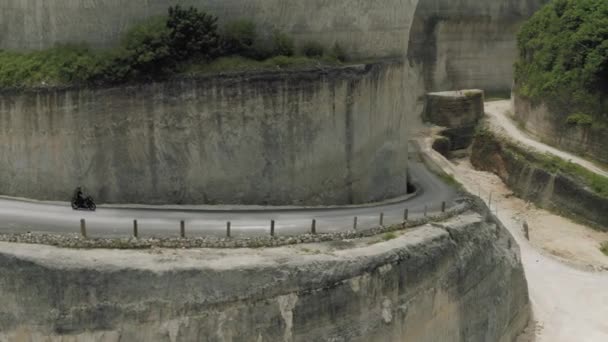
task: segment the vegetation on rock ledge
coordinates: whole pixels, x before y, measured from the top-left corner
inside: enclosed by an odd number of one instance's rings
[[[516,64],[517,93],[535,100],[541,100],[553,107],[554,111],[566,117],[577,114],[569,123],[578,124],[576,118],[591,117],[596,121],[608,122],[608,0],[553,0],[530,19],[522,28],[518,36],[519,60]],[[584,124],[588,126],[588,120],[584,120]],[[601,124],[599,128],[606,128]]]
[[[483,155],[490,156],[495,155],[498,151],[511,156],[515,159],[526,160],[528,164],[551,173],[561,173],[571,177],[579,181],[595,193],[600,196],[608,198],[608,178],[593,172],[579,165],[550,154],[545,154],[530,150],[509,140],[498,137],[486,129],[477,131],[476,138],[475,152]]]
[[[176,6],[169,9],[168,16],[151,18],[131,29],[123,38],[119,46],[113,49],[102,51],[91,50],[85,45],[62,45],[44,51],[22,52],[0,51],[0,88],[35,87],[74,84],[108,84],[162,79],[175,74],[210,72],[260,70],[317,65],[334,65],[344,61],[346,57],[338,43],[327,53],[322,45],[310,42],[302,52],[307,56],[297,56],[293,39],[285,33],[276,30],[269,32],[259,32],[254,23],[247,20],[232,21],[221,28],[217,25],[218,18],[192,7],[187,9]]]

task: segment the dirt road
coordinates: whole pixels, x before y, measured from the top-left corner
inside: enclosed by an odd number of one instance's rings
[[[538,141],[529,136],[527,133],[521,131],[505,113],[512,112],[512,105],[510,100],[503,100],[499,101],[491,101],[485,103],[485,110],[490,122],[492,129],[498,133],[504,133],[512,139],[525,145],[533,148],[542,153],[549,153],[559,157],[565,160],[569,160],[586,168],[595,173],[608,177],[608,171],[587,160],[570,153],[562,151]]]
[[[498,177],[493,174],[474,170],[468,160],[461,160],[452,169],[456,178],[472,193],[480,193],[487,202],[492,191],[492,208],[498,211],[498,216],[515,237],[521,248],[522,262],[526,272],[536,324],[530,327],[528,332],[522,337],[521,341],[560,342],[604,342],[608,340],[608,273],[590,271],[564,263],[547,252],[537,248],[525,239],[521,228],[523,220],[533,213],[540,221],[551,222],[550,219],[557,219],[558,224],[563,227],[563,219],[543,210],[533,208],[522,200],[512,196],[511,192]],[[532,240],[539,239],[539,234],[550,235],[554,237],[551,241],[558,242],[554,247],[575,255],[594,252],[598,254],[596,241],[584,239],[591,230],[581,226],[579,232],[560,229],[554,231],[537,229],[531,223],[531,232]],[[592,258],[583,260],[592,264],[596,255]]]

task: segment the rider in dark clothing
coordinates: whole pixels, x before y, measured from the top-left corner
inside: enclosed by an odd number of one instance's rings
[[[74,194],[74,198],[79,205],[84,202],[83,192],[81,187],[77,187]]]

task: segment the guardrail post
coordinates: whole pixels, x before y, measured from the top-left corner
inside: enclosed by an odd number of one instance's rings
[[[357,230],[358,221],[358,217],[355,216],[353,222],[353,230]]]
[[[81,219],[80,222],[80,228],[81,236],[86,239],[87,237],[86,227],[86,223],[85,219]]]
[[[133,222],[133,236],[134,238],[138,238],[138,222],[139,221],[135,220]]]
[[[407,209],[404,209],[404,211],[403,215],[404,221],[407,221],[409,218],[409,209],[405,208]]]
[[[311,230],[311,234],[315,235],[316,233],[317,235],[316,226],[316,219],[313,219],[312,221]]]
[[[384,213],[380,213],[379,224],[381,226],[385,225],[384,224]]]
[[[226,235],[229,239],[231,236],[231,223],[229,220],[226,225]]]
[[[528,241],[530,240],[529,231],[529,226],[527,222],[528,221],[524,221],[523,225],[525,237]]]
[[[446,203],[444,200],[442,203],[442,213],[445,213],[446,209]]]
[[[180,236],[181,238],[185,238],[186,237],[185,228],[185,221],[183,220],[181,221],[180,222]]]
[[[270,233],[271,237],[274,237],[275,235],[275,220],[271,220]]]

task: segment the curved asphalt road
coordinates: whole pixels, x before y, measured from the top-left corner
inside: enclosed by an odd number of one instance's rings
[[[88,235],[99,237],[128,237],[131,233],[134,218],[138,220],[140,237],[161,236],[178,236],[180,220],[186,220],[186,232],[188,236],[225,236],[226,221],[231,221],[232,236],[256,236],[269,234],[270,220],[275,220],[276,235],[292,235],[308,232],[313,218],[317,220],[317,233],[328,232],[346,231],[352,228],[354,217],[358,216],[358,226],[362,228],[377,225],[379,221],[379,215],[383,211],[385,224],[397,223],[402,221],[404,209],[408,208],[411,218],[423,216],[427,205],[429,214],[441,211],[441,202],[446,201],[449,207],[456,205],[457,191],[430,172],[419,162],[410,160],[410,173],[412,181],[419,189],[417,195],[402,202],[357,208],[307,209],[287,209],[277,210],[249,207],[228,211],[206,210],[186,210],[159,208],[155,210],[140,208],[100,208],[95,212],[73,211],[68,203],[27,202],[18,200],[0,199],[0,233],[75,233],[79,232],[80,218],[86,219]]]

